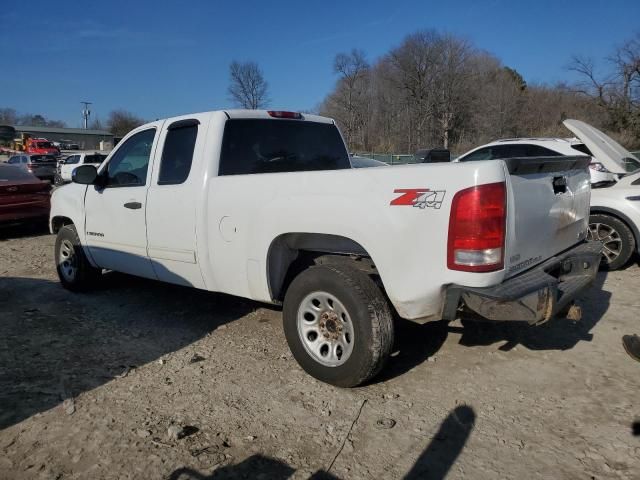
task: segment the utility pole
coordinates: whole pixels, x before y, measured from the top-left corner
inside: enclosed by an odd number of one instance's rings
[[[83,119],[84,129],[88,129],[88,120],[91,113],[91,112],[88,106],[92,104],[92,102],[83,101],[79,102],[84,105],[82,112]]]

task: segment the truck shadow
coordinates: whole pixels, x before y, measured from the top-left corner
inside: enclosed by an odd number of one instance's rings
[[[474,427],[476,416],[475,411],[470,406],[460,405],[451,411],[441,424],[437,432],[417,458],[410,470],[401,477],[406,480],[441,480],[445,478],[462,451]],[[168,480],[220,480],[250,478],[266,478],[274,480],[284,480],[292,477],[296,470],[281,460],[265,456],[261,454],[255,454],[236,464],[219,467],[210,474],[203,473],[187,467],[183,467],[175,470],[169,475]],[[307,478],[311,480],[338,480],[339,477],[321,468]]]
[[[582,321],[574,322],[563,319],[554,319],[540,326],[531,326],[524,322],[497,322],[479,321],[465,315],[461,319],[462,327],[452,325],[444,321],[433,322],[422,325],[396,318],[396,344],[394,351],[385,368],[371,383],[378,383],[386,381],[403,374],[437,354],[450,333],[461,334],[459,344],[469,347],[492,345],[496,343],[502,343],[499,350],[508,351],[519,345],[532,350],[567,350],[572,348],[580,341],[592,341],[593,335],[591,331],[607,311],[610,303],[611,293],[602,289],[606,276],[606,272],[599,272],[592,286],[578,299],[583,311]]]
[[[582,306],[583,317],[580,321],[574,322],[559,318],[550,321],[540,326],[531,326],[524,322],[477,322],[462,318],[463,328],[452,327],[448,331],[461,333],[460,344],[467,346],[491,345],[497,342],[505,342],[498,348],[503,351],[508,351],[518,345],[522,346],[531,350],[567,350],[572,348],[580,341],[591,341],[593,337],[592,330],[605,314],[609,307],[611,299],[611,293],[603,289],[604,282],[606,278],[606,272],[599,272],[590,289],[581,296],[578,303]]]
[[[4,429],[33,415],[57,406],[66,399],[95,388],[123,375],[136,367],[156,360],[195,342],[220,326],[239,318],[261,306],[257,303],[231,296],[206,292],[118,274],[107,274],[104,280],[108,287],[84,294],[73,294],[63,289],[57,281],[30,278],[0,277],[0,392],[0,429]]]

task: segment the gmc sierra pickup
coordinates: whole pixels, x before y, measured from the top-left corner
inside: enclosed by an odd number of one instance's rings
[[[73,182],[54,191],[49,228],[56,234],[55,261],[62,286],[75,291],[88,289],[106,269],[282,305],[285,337],[297,362],[312,376],[337,386],[356,386],[377,374],[391,352],[394,336],[393,315],[420,322],[455,318],[465,309],[491,320],[541,323],[570,310],[574,297],[592,282],[600,261],[601,244],[585,242],[589,212],[589,157],[551,157],[354,169],[338,128],[331,119],[293,112],[228,110],[188,115],[149,123],[130,132],[99,167],[84,164],[73,171]]]

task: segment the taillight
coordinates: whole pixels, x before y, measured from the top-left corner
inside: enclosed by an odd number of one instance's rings
[[[504,254],[506,211],[506,191],[504,182],[474,186],[456,193],[452,201],[448,238],[447,264],[449,269],[473,272],[486,272],[500,270],[504,265]]]
[[[285,111],[268,111],[267,113],[272,117],[277,118],[298,119],[302,119],[302,115],[301,114],[297,112]]]
[[[593,162],[589,164],[589,168],[595,171],[602,172],[610,172],[599,162]]]

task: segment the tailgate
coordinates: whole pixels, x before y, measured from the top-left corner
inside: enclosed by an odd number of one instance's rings
[[[508,194],[508,212],[505,260],[506,277],[510,277],[528,269],[569,248],[585,239],[588,226],[590,197],[590,177],[588,167],[592,157],[584,156],[574,157],[543,157],[503,159],[509,172],[511,188]]]

